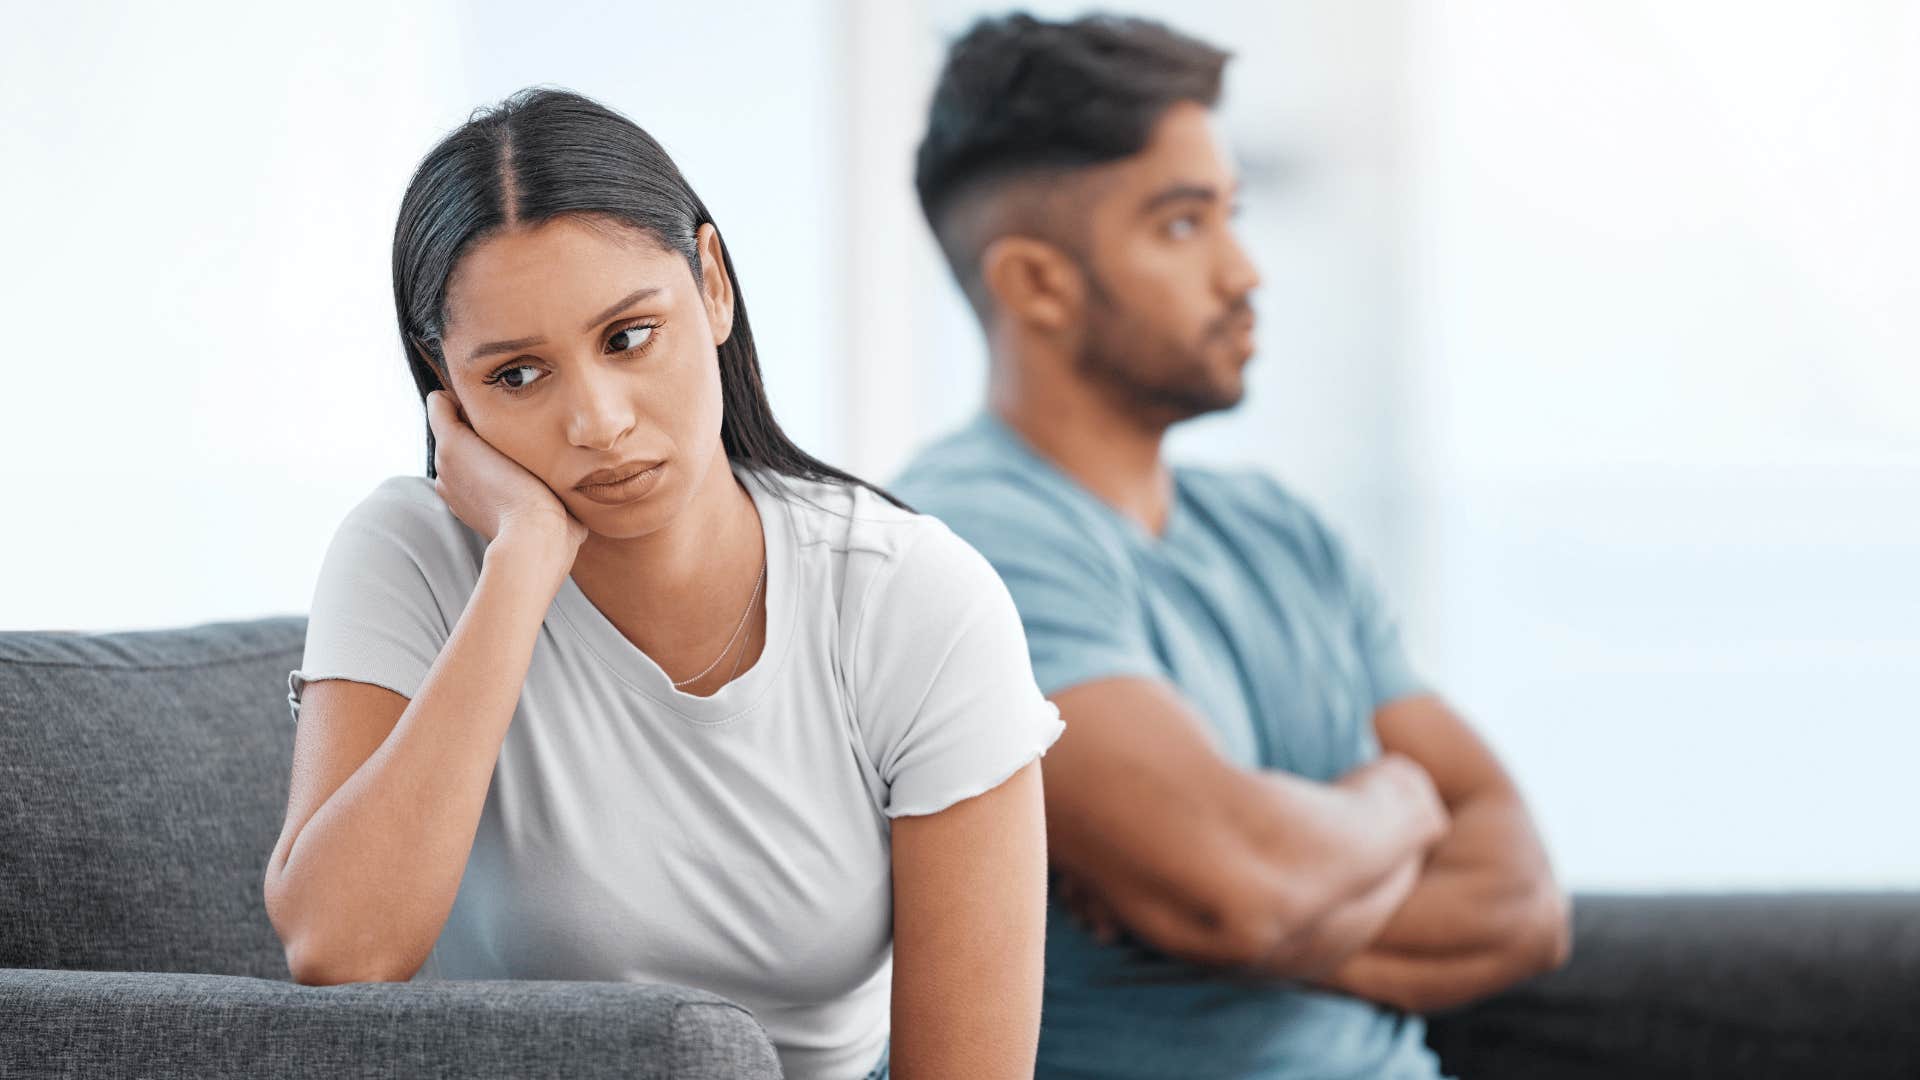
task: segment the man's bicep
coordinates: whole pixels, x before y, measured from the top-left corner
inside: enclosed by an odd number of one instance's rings
[[[1204,908],[1223,887],[1220,878],[1239,861],[1229,850],[1240,832],[1233,827],[1237,794],[1248,782],[1246,775],[1221,755],[1203,719],[1163,680],[1130,676],[1095,679],[1052,694],[1066,728],[1044,762],[1050,854],[1054,864],[1101,889],[1153,890]]]

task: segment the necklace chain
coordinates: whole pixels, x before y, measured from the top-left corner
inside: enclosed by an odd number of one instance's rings
[[[732,650],[746,626],[749,618],[759,598],[767,573],[767,564],[763,558],[763,563],[745,611],[723,650],[715,660],[697,674],[684,680],[670,682],[676,690],[689,685],[710,674]],[[737,661],[734,672],[739,671]]]

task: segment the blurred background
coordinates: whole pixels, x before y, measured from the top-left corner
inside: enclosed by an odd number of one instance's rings
[[[1263,271],[1260,342],[1245,405],[1178,431],[1176,457],[1267,468],[1326,512],[1388,585],[1424,672],[1480,725],[1528,790],[1563,876],[1577,890],[1920,886],[1920,208],[1920,5],[1898,2],[1184,0],[1125,5],[1236,50],[1222,114],[1246,178],[1243,237]],[[910,159],[945,42],[993,6],[945,0],[789,0],[777,3],[386,3],[153,5],[94,1],[10,7],[0,49],[0,237],[9,387],[0,397],[0,629],[126,630],[306,611],[321,557],[338,521],[385,476],[424,471],[424,422],[397,343],[387,260],[393,217],[413,164],[474,107],[536,82],[578,89],[622,111],[663,141],[717,217],[743,277],[775,407],[802,446],[877,481],[980,406],[984,344],[918,215]],[[1036,4],[1037,14],[1078,15],[1084,5]]]

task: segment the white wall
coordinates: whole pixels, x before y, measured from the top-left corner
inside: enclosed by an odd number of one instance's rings
[[[11,341],[0,448],[6,527],[0,530],[0,625],[9,628],[129,628],[304,610],[323,546],[346,508],[382,475],[418,468],[422,453],[410,383],[395,349],[386,253],[392,216],[412,162],[456,114],[459,63],[446,6],[336,5],[325,18],[269,6],[163,7],[128,2],[33,6],[12,13],[0,47],[7,143],[0,216],[9,256],[0,266],[0,299]]]
[[[1632,886],[1920,885],[1920,788],[1911,778],[1920,745],[1920,393],[1920,210],[1920,9],[1905,4],[1483,3],[1420,3],[1410,29],[1407,373],[1416,403],[1421,641],[1445,684],[1489,731],[1531,790],[1558,858],[1576,884]]]

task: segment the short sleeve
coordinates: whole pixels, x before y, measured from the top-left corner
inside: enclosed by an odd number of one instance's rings
[[[1373,707],[1422,691],[1426,688],[1407,657],[1398,619],[1384,599],[1376,580],[1367,569],[1346,555],[1343,559],[1346,571],[1345,588],[1354,617],[1354,632],[1359,650],[1367,669]]]
[[[388,481],[352,510],[335,533],[322,564],[309,613],[301,667],[288,673],[289,710],[296,723],[304,689],[310,682],[338,678],[378,685],[410,698],[415,695],[448,638],[459,611],[448,614],[444,599],[466,578],[468,594],[478,569],[460,566],[471,559],[456,530],[464,530],[425,481],[418,478],[397,478]]]
[[[1407,656],[1399,620],[1370,569],[1315,512],[1262,473],[1261,478],[1271,498],[1286,506],[1306,524],[1325,556],[1325,572],[1330,578],[1329,584],[1349,616],[1354,645],[1365,668],[1373,709],[1395,699],[1425,691],[1426,687]]]
[[[888,817],[929,814],[996,787],[1043,754],[1065,729],[1056,710],[1036,685],[1017,613],[1004,585],[978,553],[935,519],[920,518],[914,536],[872,580],[858,612],[851,662],[855,706],[870,756],[886,790],[883,809]]]
[[[1080,684],[1108,678],[1135,677],[1169,680],[1171,676],[1153,646],[1136,577],[1125,553],[1101,542],[1103,531],[1097,523],[1075,521],[1069,506],[1016,482],[910,494],[921,508],[937,516],[983,555],[1009,591],[1023,625],[1035,678],[1048,696]]]

